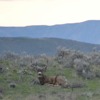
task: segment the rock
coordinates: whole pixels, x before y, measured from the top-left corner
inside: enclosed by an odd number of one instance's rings
[[[16,83],[10,83],[9,86],[11,88],[16,88]]]

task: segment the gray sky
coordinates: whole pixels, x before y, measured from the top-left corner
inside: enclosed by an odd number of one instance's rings
[[[82,22],[82,21],[95,19],[99,20],[100,18],[100,0],[0,0],[0,26],[19,26],[36,25],[49,25],[60,24],[67,23]]]

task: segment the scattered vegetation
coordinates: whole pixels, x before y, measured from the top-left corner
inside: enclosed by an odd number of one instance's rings
[[[64,48],[60,48],[62,49],[59,49],[56,55],[51,57],[44,54],[42,54],[38,56],[33,56],[25,54],[21,55],[15,54],[16,53],[11,53],[9,52],[1,56],[0,57],[0,99],[5,100],[100,100],[100,52],[94,51],[88,54],[80,52],[80,51],[71,50]],[[44,73],[49,76],[54,75],[61,75],[65,76],[68,81],[70,85],[68,88],[64,87],[47,85],[43,85],[41,86],[37,77],[37,71],[40,70]]]

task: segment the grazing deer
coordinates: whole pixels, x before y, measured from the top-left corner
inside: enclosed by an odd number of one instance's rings
[[[48,84],[57,85],[62,86],[66,85],[67,87],[68,84],[66,79],[65,78],[65,77],[59,75],[53,76],[47,77],[49,76],[44,75],[42,72],[38,72],[38,78],[40,82],[41,85],[43,85],[47,83]]]

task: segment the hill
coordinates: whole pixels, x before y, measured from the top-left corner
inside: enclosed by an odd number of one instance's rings
[[[59,47],[65,47],[69,49],[78,50],[82,51],[83,52],[90,52],[94,49],[92,48],[97,48],[95,49],[100,50],[100,45],[93,44],[80,42],[76,41],[63,39],[55,38],[34,38],[36,39],[30,38],[9,38],[5,37],[7,38],[0,38],[0,52],[1,54],[5,52],[5,51],[9,51],[17,53],[21,53],[26,52],[28,54],[37,55],[42,54],[44,53],[48,55],[52,55],[56,54],[58,46]]]
[[[56,54],[58,55],[48,56],[32,56],[26,54],[22,55],[18,55],[11,53],[9,56],[9,53],[0,56],[0,100],[92,100],[100,100],[100,52],[94,52],[87,54],[81,52],[77,52],[72,50],[63,50]],[[11,50],[11,46],[13,43],[13,47],[15,50],[15,46],[20,48],[22,49],[24,48],[22,47],[28,48],[29,46],[28,41],[29,41],[33,42],[33,39],[17,38],[17,39],[12,38],[6,39],[6,38],[1,41],[5,40],[7,44],[6,43],[7,48],[9,45]],[[49,38],[51,39],[35,39],[34,41],[40,41],[43,45],[43,41],[48,44],[50,42],[54,43],[56,46],[57,40],[60,43],[65,40],[57,39],[53,39]],[[43,82],[48,82],[48,83],[43,84],[45,85],[40,85],[41,81],[39,81],[40,78],[43,79],[46,77],[41,77],[42,73],[40,74],[38,73],[43,72],[44,76],[45,74],[47,79],[48,78],[52,77],[49,82],[48,81],[48,80]],[[58,85],[52,85],[56,83],[59,78],[60,80],[58,81],[62,84]],[[23,46],[23,41],[27,44],[26,47],[24,46],[26,45]],[[51,83],[55,81],[53,80],[52,82],[53,77],[54,78],[56,82],[52,84]],[[51,44],[47,46],[51,48]],[[73,41],[74,45],[77,42]],[[71,41],[68,40],[70,45]],[[30,46],[37,47],[33,45],[32,45]],[[10,41],[10,45],[9,43],[8,41]],[[51,52],[49,49],[49,53]]]
[[[34,24],[34,26],[18,27],[0,27],[0,37],[23,37],[38,38],[42,38],[46,37],[51,38],[49,37],[57,38],[68,39],[80,41],[90,43],[96,44],[100,44],[100,27],[99,29],[100,24],[100,20],[91,20],[87,21],[78,23],[65,24],[57,25],[50,26],[40,25],[35,26]]]

